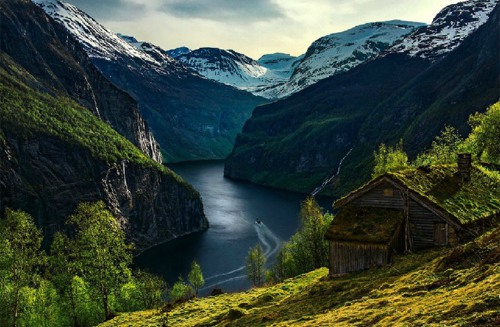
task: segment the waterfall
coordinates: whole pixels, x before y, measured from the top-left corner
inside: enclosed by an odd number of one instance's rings
[[[314,196],[323,190],[335,177],[339,175],[341,170],[341,166],[344,160],[349,156],[353,149],[354,148],[350,148],[350,149],[345,156],[341,159],[337,168],[337,171],[331,176],[324,180],[322,184],[313,190],[314,191],[309,195]]]

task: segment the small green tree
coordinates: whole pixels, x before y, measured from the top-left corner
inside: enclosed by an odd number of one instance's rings
[[[198,296],[198,292],[200,288],[205,284],[201,268],[199,264],[195,261],[193,261],[191,265],[191,269],[188,275],[188,281],[191,285],[194,291],[196,297]]]
[[[387,172],[391,172],[400,170],[405,169],[408,165],[408,157],[405,151],[404,153],[402,139],[397,145],[393,146],[386,146],[383,142],[379,147],[378,151],[374,152],[375,165],[373,169],[372,177],[374,178],[379,176]]]
[[[79,275],[87,282],[100,298],[106,321],[112,317],[109,300],[110,295],[128,281],[131,275],[129,267],[132,260],[131,251],[132,247],[126,244],[124,232],[111,214],[106,208],[103,202],[80,204],[68,221],[75,229],[76,235],[70,247],[73,253],[75,269]]]
[[[181,276],[180,275],[178,281],[174,284],[170,292],[170,297],[173,303],[174,302],[182,300],[186,300],[190,298],[192,293],[192,289],[189,285],[185,283]]]
[[[277,257],[276,261],[271,267],[269,275],[273,282],[279,282],[286,278],[298,275],[328,265],[328,243],[325,239],[324,236],[334,217],[329,213],[322,214],[322,209],[312,196],[302,201],[300,215],[301,225],[299,229],[282,247]]]
[[[2,251],[0,262],[0,282],[5,303],[0,308],[6,312],[0,312],[2,324],[6,326],[17,326],[21,311],[21,290],[25,287],[30,286],[38,277],[38,268],[45,263],[45,253],[40,250],[41,244],[43,237],[41,232],[35,225],[32,217],[26,213],[21,211],[15,211],[7,209],[5,218],[0,220],[0,247]]]
[[[64,234],[57,232],[54,236],[50,249],[49,266],[49,275],[52,282],[60,294],[65,311],[71,321],[72,326],[82,327],[94,325],[102,321],[103,312],[97,304],[91,293],[89,286],[82,278],[77,275],[79,272],[78,268],[80,265],[76,260],[76,252],[74,248],[75,243]]]
[[[262,286],[265,280],[266,273],[265,266],[267,260],[264,254],[262,247],[261,247],[260,243],[254,247],[249,250],[246,260],[246,271],[248,278],[252,281],[253,285],[258,287]]]
[[[19,321],[19,326],[31,326],[48,327],[69,325],[69,321],[67,316],[63,312],[61,304],[61,299],[55,288],[50,281],[42,280],[36,288],[26,286],[21,289],[21,299],[23,311]]]
[[[120,312],[128,312],[137,311],[145,309],[142,300],[141,295],[142,295],[138,285],[138,281],[132,277],[128,282],[122,285],[119,290],[114,293],[113,302],[113,309]]]
[[[69,285],[69,298],[75,301],[71,304],[72,314],[72,325],[80,327],[88,327],[97,325],[102,321],[102,317],[104,313],[102,308],[99,304],[99,302],[94,299],[87,283],[83,279],[78,276],[73,276]]]
[[[484,113],[476,113],[469,118],[469,123],[472,129],[472,131],[466,141],[466,144],[469,150],[480,160],[486,161],[498,164],[500,164],[500,102],[498,102],[493,105]]]
[[[140,270],[137,270],[134,274],[137,286],[138,287],[142,303],[144,309],[150,309],[158,307],[163,304],[164,300],[163,299],[166,294],[168,290],[167,283],[159,276]]]
[[[283,244],[281,248],[276,257],[275,262],[271,266],[266,275],[266,280],[274,284],[279,283],[283,281],[287,278],[292,276],[292,270],[290,267],[290,262],[291,260],[289,248],[289,242]]]
[[[464,141],[458,132],[458,130],[450,126],[445,126],[445,129],[434,140],[430,149],[422,154],[418,155],[413,165],[416,166],[425,166],[438,164],[455,163],[457,160],[457,154],[462,146]]]
[[[313,197],[308,197],[302,202],[301,207],[300,216],[302,224],[300,234],[306,250],[309,254],[309,257],[307,266],[310,266],[312,270],[325,266],[327,264],[328,250],[328,245],[324,237],[326,230],[330,223],[326,221],[322,211],[322,209]]]

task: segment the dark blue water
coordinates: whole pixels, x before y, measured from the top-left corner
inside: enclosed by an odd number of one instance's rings
[[[250,288],[251,284],[246,278],[244,269],[245,259],[249,249],[260,242],[268,258],[268,264],[272,263],[283,241],[287,240],[295,233],[299,223],[298,215],[300,208],[300,203],[306,195],[280,191],[231,180],[223,177],[224,161],[210,161],[178,164],[174,164],[169,167],[194,186],[201,194],[206,215],[210,223],[210,227],[207,231],[186,236],[148,250],[135,259],[136,265],[161,275],[172,285],[180,274],[185,279],[189,271],[191,262],[195,260],[201,265],[206,283],[199,295],[206,295],[214,288],[221,288],[225,292],[239,291]],[[324,198],[321,203],[325,208],[329,208],[331,201]],[[256,219],[260,219],[263,223],[257,224]]]

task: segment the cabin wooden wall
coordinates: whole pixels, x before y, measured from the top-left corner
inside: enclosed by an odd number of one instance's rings
[[[431,212],[414,201],[410,201],[410,228],[414,244],[414,249],[416,250],[423,249],[435,246],[444,245],[448,245],[448,226],[442,219]],[[438,240],[435,240],[435,231],[439,225],[444,225],[445,231],[445,237],[444,235],[445,242],[441,243],[435,243],[443,237],[438,237]]]
[[[399,209],[403,210],[405,207],[405,202],[404,198],[399,189],[388,183],[385,183],[378,186],[354,200],[349,204],[352,206],[370,207],[381,208]]]
[[[449,244],[449,234],[451,227],[447,225],[445,226],[446,232],[445,238],[447,242],[444,244],[436,244],[435,239],[436,224],[446,223],[443,219],[437,216],[432,212],[415,201],[410,199],[410,227],[411,237],[413,238],[414,250],[424,249],[438,245],[445,245]],[[405,210],[406,205],[406,201],[401,190],[388,183],[383,183],[368,192],[352,202],[348,205],[353,206],[383,208]]]
[[[391,258],[388,245],[353,242],[329,241],[330,247],[330,254],[329,258],[330,262],[330,276],[348,273],[367,269],[376,266],[382,266],[390,263]]]

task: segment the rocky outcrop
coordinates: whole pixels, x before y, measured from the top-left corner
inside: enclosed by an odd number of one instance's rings
[[[63,230],[65,221],[80,202],[103,200],[120,222],[128,237],[140,249],[195,231],[206,229],[208,225],[203,212],[203,208],[199,195],[192,187],[180,182],[171,174],[167,174],[153,168],[145,168],[124,160],[113,164],[107,164],[92,157],[86,149],[76,147],[51,136],[38,134],[27,138],[6,132],[0,144],[0,207],[3,211],[6,207],[23,209],[33,216],[48,238],[56,231]]]

